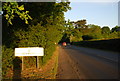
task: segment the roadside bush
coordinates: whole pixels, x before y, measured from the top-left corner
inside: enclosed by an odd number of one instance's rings
[[[29,27],[27,31],[23,30],[16,31],[15,34],[15,35],[17,39],[17,41],[18,41],[20,42],[15,44],[18,44],[18,47],[42,47],[44,48],[44,52],[45,54],[41,59],[40,57],[41,63],[40,61],[41,65],[43,65],[49,60],[52,55],[53,51],[54,53],[55,47],[55,43],[58,43],[61,38],[62,38],[62,34],[61,31],[59,31],[55,25],[46,25],[45,27],[41,26],[40,22],[39,25],[38,23],[35,27],[34,25]],[[35,64],[35,59],[37,58],[33,57],[27,57],[27,59],[25,63],[27,67],[31,65]],[[50,32],[53,31],[55,32]]]
[[[110,38],[120,38],[120,31],[117,32],[115,31],[110,34]]]
[[[3,78],[9,70],[12,69],[13,65],[13,59],[15,58],[14,54],[14,50],[10,48],[5,47],[7,46],[2,46],[2,72]]]
[[[70,42],[76,42],[84,40],[82,39],[84,38],[80,37],[79,38],[75,36],[71,36],[70,38]]]
[[[88,35],[84,35],[82,36],[83,40],[89,40],[93,39],[93,37]]]

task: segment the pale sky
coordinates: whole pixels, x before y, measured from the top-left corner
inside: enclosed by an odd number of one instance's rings
[[[105,26],[109,26],[111,28],[116,27],[114,26],[118,25],[118,1],[120,0],[109,0],[110,1],[112,2],[90,2],[93,1],[103,1],[103,0],[89,0],[90,1],[86,0],[82,1],[83,0],[79,0],[79,2],[71,2],[70,6],[72,7],[72,10],[69,11],[65,13],[65,18],[66,20],[70,19],[71,21],[75,21],[85,19],[87,20],[87,24],[93,24],[98,25],[102,27]],[[108,0],[104,0],[105,1],[109,1]],[[89,2],[84,2],[87,1]],[[114,2],[115,1],[117,2]]]
[[[68,0],[71,2],[119,2],[120,0]]]

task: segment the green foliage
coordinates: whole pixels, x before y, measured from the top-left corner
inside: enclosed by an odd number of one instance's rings
[[[61,41],[62,42],[66,41],[67,42],[71,42],[72,41],[71,38],[73,32],[71,31],[75,28],[74,27],[72,22],[70,22],[69,18],[68,21],[65,21],[65,26],[64,24],[65,28],[63,32],[65,33],[64,34]]]
[[[120,31],[118,31],[118,38],[120,38]]]
[[[87,26],[85,24],[87,23],[85,19],[81,20],[76,21],[78,22],[73,22],[75,23],[75,27],[78,28],[87,28]]]
[[[63,38],[62,41],[66,39],[70,41],[71,42],[75,42],[85,40],[98,39],[102,39],[115,38],[119,38],[120,36],[119,34],[120,28],[119,26],[117,26],[113,28],[112,29],[111,31],[110,28],[108,26],[104,26],[102,29],[101,27],[97,25],[91,24],[86,25],[87,21],[85,20],[79,20],[76,22],[72,21],[72,23],[69,19],[69,22],[71,22],[71,27],[72,27],[70,30],[70,25],[68,25],[68,22],[65,26],[67,31],[66,30]]]
[[[74,41],[78,41],[87,40],[94,39],[98,39],[102,38],[101,31],[101,30],[100,26],[90,24],[84,27],[87,27],[85,28],[76,28],[72,30],[72,35],[74,36],[71,36],[71,39]]]
[[[108,26],[104,26],[102,29],[102,34],[109,34],[110,32],[110,28]]]
[[[102,37],[101,31],[101,27],[96,25],[91,25],[90,30],[91,31],[88,35],[92,37],[92,39],[101,39]]]
[[[2,11],[2,2],[0,0],[0,11]]]
[[[45,54],[43,58],[42,57],[43,62],[42,60],[43,63],[41,64],[45,64],[47,61],[48,60],[49,60],[52,55],[52,54],[55,49],[55,43],[58,43],[62,36],[62,33],[59,31],[58,30],[56,26],[54,25],[47,25],[44,27],[40,25],[42,24],[38,24],[35,26],[30,26],[27,31],[21,30],[15,32],[15,35],[17,39],[18,37],[17,41],[19,41],[18,46],[19,47],[41,47],[45,48]],[[50,32],[53,31],[55,32]],[[30,58],[33,59],[35,58]]]
[[[74,28],[73,32],[72,36],[73,34],[73,38],[71,38],[72,40],[70,41],[81,41],[82,35],[82,34],[79,30],[75,29]]]
[[[120,38],[120,26],[116,26],[111,29],[110,38]]]
[[[84,35],[82,36],[83,40],[89,40],[93,39],[93,37],[89,35]]]
[[[29,14],[29,11],[24,11],[24,5],[19,6],[17,2],[5,2],[7,3],[3,3],[3,11],[7,12],[6,13],[5,15],[7,21],[8,19],[8,24],[11,24],[12,26],[12,20],[15,19],[13,18],[17,16],[15,15],[16,13],[19,17],[20,18],[25,21],[26,24],[28,24],[28,20],[31,19],[31,20],[33,19],[29,16],[28,12]]]
[[[7,11],[7,12],[12,10],[15,7],[15,10],[13,10],[14,14],[16,9],[22,13],[21,11],[24,11],[24,8],[29,11],[29,13],[33,19],[32,20],[34,21],[30,21],[28,25],[23,25],[25,24],[21,21],[17,19],[19,18],[14,18],[13,22],[14,21],[12,26],[6,26],[6,22],[3,23],[4,26],[3,31],[4,40],[3,43],[7,49],[4,49],[5,51],[3,51],[4,56],[3,59],[8,58],[7,61],[10,66],[11,64],[10,68],[12,68],[12,62],[10,62],[14,59],[10,57],[12,56],[7,56],[7,53],[14,56],[14,48],[21,47],[43,47],[44,49],[44,56],[39,58],[40,60],[40,65],[44,65],[51,57],[55,49],[56,45],[61,39],[63,35],[65,29],[66,29],[64,25],[65,25],[64,12],[65,12],[70,9],[69,4],[71,3],[65,2],[58,3],[52,2],[45,3],[43,2],[39,2],[41,3],[35,2],[37,3],[15,3],[14,2],[12,6],[11,3],[5,3],[7,7],[4,9],[11,8],[5,11]],[[25,57],[25,63],[26,67],[31,67],[31,66],[35,67],[36,57]],[[7,66],[5,63],[4,69],[5,67],[6,69],[2,71],[4,72],[4,73],[8,71],[7,68]],[[24,7],[22,6],[17,7],[17,4],[22,5],[24,4]],[[6,51],[8,48],[9,50],[10,51]],[[9,62],[8,59],[11,59]],[[8,6],[10,4],[9,8]],[[12,13],[8,13],[11,14],[13,14]],[[13,6],[14,4],[14,7]],[[21,24],[18,24],[19,23]]]
[[[2,46],[2,72],[3,78],[7,72],[8,71],[13,67],[13,60],[15,56],[14,55],[14,50],[10,48],[5,47],[7,46]]]
[[[110,30],[111,29],[107,26],[105,26],[101,29],[103,30],[101,31],[104,38],[109,38]]]
[[[116,30],[116,32],[119,31],[120,31],[120,26],[116,26],[112,28],[111,31],[111,32],[115,32]]]
[[[112,38],[120,38],[120,31],[117,32],[115,31],[111,33],[110,36]]]

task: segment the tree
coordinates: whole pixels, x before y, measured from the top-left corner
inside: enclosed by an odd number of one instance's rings
[[[29,13],[28,15],[29,11],[24,11],[25,9],[24,10],[24,5],[19,6],[17,2],[5,2],[7,3],[3,3],[3,10],[5,14],[4,14],[6,19],[8,20],[8,24],[11,24],[12,26],[12,19],[13,21],[14,17],[18,17],[25,21],[26,24],[28,24],[28,20],[31,19],[32,19],[30,15],[29,17]],[[16,15],[15,16],[15,14],[16,14]],[[16,16],[17,15],[19,16]]]
[[[114,38],[112,39],[117,38],[118,38],[118,33],[115,31],[110,34],[110,38]]]
[[[111,31],[112,32],[117,31],[115,32],[120,31],[120,26],[116,26],[112,28]]]
[[[101,39],[102,37],[101,31],[101,27],[97,25],[91,25],[90,31],[92,32],[89,34],[93,39]]]
[[[110,30],[111,29],[107,26],[104,26],[102,29],[102,34],[104,38],[109,38]]]
[[[84,33],[82,37],[83,37],[83,40],[98,39],[102,38],[101,33],[101,27],[97,25],[91,24],[87,25],[88,27],[89,28],[85,30],[87,31],[83,31],[87,33]]]
[[[87,21],[84,19],[82,20],[78,20],[77,22],[73,22],[75,26],[75,30],[76,29],[84,35],[88,34],[89,32],[88,26],[86,25]]]
[[[83,36],[82,32],[81,32],[77,29],[73,29],[72,33],[71,37],[70,35],[71,42],[82,41],[82,34]]]
[[[76,21],[78,22],[74,22],[76,28],[87,28],[87,26],[85,24],[87,23],[85,19],[81,20]]]
[[[65,21],[65,28],[63,37],[61,41],[62,42],[67,41],[65,42],[70,42],[70,38],[72,34],[72,30],[74,29],[73,23],[68,19],[68,21]]]
[[[108,26],[104,26],[103,28],[102,26],[102,34],[109,34],[110,32],[110,28]]]

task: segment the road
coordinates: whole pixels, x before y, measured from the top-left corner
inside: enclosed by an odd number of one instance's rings
[[[83,47],[79,47],[71,45],[70,45],[66,47],[59,46],[59,52],[58,67],[58,71],[57,78],[60,79],[118,79],[118,54],[120,53],[112,52],[104,51],[96,49],[85,48]]]

